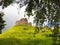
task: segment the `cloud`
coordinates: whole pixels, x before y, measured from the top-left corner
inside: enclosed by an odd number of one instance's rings
[[[5,23],[7,24],[4,29],[5,30],[15,25],[16,21],[19,20],[24,17],[24,13],[26,6],[25,6],[20,9],[17,4],[12,4],[14,5],[11,5],[4,9],[3,12],[5,13],[4,17],[3,17],[6,22]],[[33,17],[32,15],[29,19],[30,20],[28,21],[33,23]],[[28,18],[28,16],[25,17]]]

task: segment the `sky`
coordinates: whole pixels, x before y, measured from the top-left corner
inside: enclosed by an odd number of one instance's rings
[[[3,11],[5,15],[4,15],[3,19],[7,22],[5,22],[6,25],[4,29],[3,30],[9,29],[10,28],[15,25],[16,21],[22,19],[20,18],[24,18],[24,14],[26,13],[24,13],[26,6],[25,6],[20,9],[17,4],[14,4],[9,6],[3,10],[0,8],[0,11]],[[28,22],[32,22],[33,25],[33,16],[30,16],[29,20],[27,15],[26,17],[28,20]]]
[[[3,11],[5,15],[4,15],[3,19],[7,22],[5,22],[6,25],[4,29],[3,30],[3,31],[8,29],[14,26],[17,20],[20,20],[21,18],[25,18],[24,17],[25,11],[26,6],[25,6],[20,9],[17,4],[13,4],[9,6],[3,10],[1,9],[1,5],[0,7],[0,11]],[[33,26],[34,25],[35,25],[33,22],[34,18],[33,17],[35,16],[30,16],[29,20],[28,18],[28,16],[25,16],[28,20],[28,22],[31,22]],[[46,26],[48,24],[44,22]]]

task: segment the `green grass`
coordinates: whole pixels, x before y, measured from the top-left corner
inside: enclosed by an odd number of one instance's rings
[[[7,30],[1,34],[0,35],[0,45],[52,45],[52,38],[47,35],[51,34],[52,34],[52,33],[49,28],[46,27],[42,29],[40,29],[39,33],[37,33],[34,37],[34,29],[36,29],[32,26],[30,26],[24,25],[26,26],[22,25],[20,26],[15,26]]]

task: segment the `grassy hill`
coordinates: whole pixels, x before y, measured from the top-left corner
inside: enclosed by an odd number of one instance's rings
[[[47,35],[51,34],[52,34],[52,33],[49,28],[46,27],[42,29],[40,29],[39,33],[37,33],[34,37],[34,30],[35,28],[31,26],[26,26],[20,25],[22,26],[15,26],[7,30],[1,34],[0,35],[0,45],[52,45],[52,38]]]

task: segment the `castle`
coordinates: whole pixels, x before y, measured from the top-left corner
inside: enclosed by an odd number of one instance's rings
[[[16,21],[16,25],[27,25],[32,26],[32,23],[30,22],[28,22],[27,18],[21,18],[20,20]]]

